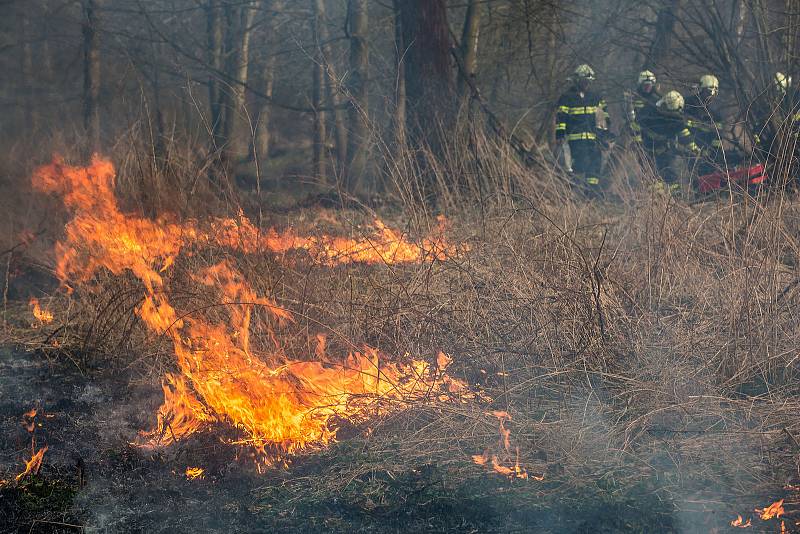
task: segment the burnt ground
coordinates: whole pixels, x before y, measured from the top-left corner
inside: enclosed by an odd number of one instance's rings
[[[449,465],[433,463],[398,465],[389,450],[372,451],[357,440],[345,440],[329,449],[298,458],[289,466],[257,473],[248,457],[207,434],[155,455],[131,445],[140,429],[148,427],[161,396],[158,387],[121,369],[97,369],[81,372],[69,361],[5,345],[0,353],[0,479],[12,480],[30,453],[30,435],[21,423],[23,413],[35,406],[40,410],[34,435],[38,446],[49,445],[40,474],[16,484],[8,481],[0,490],[0,532],[558,532],[726,532],[729,514],[711,510],[706,513],[682,513],[652,490],[659,482],[648,480],[625,490],[612,487],[613,481],[599,480],[592,491],[580,490],[567,502],[548,498],[547,485],[512,482],[489,475],[465,480]],[[207,475],[201,480],[187,480],[183,473],[187,466],[204,466]],[[392,468],[349,471],[354,464],[382,465],[383,461]],[[334,491],[324,486],[344,477],[351,479]],[[775,524],[763,525],[766,532],[774,532]]]

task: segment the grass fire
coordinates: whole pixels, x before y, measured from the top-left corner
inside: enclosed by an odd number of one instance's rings
[[[9,0],[0,2],[0,167],[2,322],[0,326],[0,532],[7,532],[568,533],[800,533],[800,35],[800,6],[784,1],[653,2],[506,0],[310,0]]]

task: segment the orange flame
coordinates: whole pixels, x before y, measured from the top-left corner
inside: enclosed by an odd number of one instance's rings
[[[760,514],[760,518],[765,521],[770,519],[779,517],[785,513],[783,506],[784,499],[780,499],[782,500],[772,503],[769,507],[762,509],[755,509],[756,513]]]
[[[53,313],[47,310],[43,310],[40,305],[39,300],[34,297],[30,299],[29,304],[31,306],[33,315],[40,323],[44,324],[48,324],[54,321],[54,317]]]
[[[741,515],[737,515],[737,519],[731,521],[730,524],[731,526],[741,528],[747,528],[752,526],[752,520],[748,518],[747,522],[744,522],[744,521]]]
[[[498,455],[491,455],[491,466],[493,471],[504,476],[511,478],[526,479],[531,478],[538,481],[544,480],[544,476],[530,476],[524,468],[519,465],[519,448],[516,446],[514,465],[509,467],[503,463]],[[505,421],[511,421],[511,415],[505,411],[492,411],[491,415],[499,419],[499,433],[500,437],[499,444],[503,457],[510,461],[511,452],[510,437],[511,431],[505,427]],[[472,455],[472,459],[473,463],[483,466],[489,462],[490,456],[488,450],[481,455]]]
[[[200,479],[204,478],[204,469],[199,467],[187,467],[185,473],[186,477],[191,480],[196,479]]]
[[[472,459],[474,463],[481,466],[486,465],[486,464],[488,460],[488,453],[484,453],[483,455],[472,455]]]
[[[44,454],[48,449],[47,445],[38,451],[33,454],[31,459],[25,462],[26,466],[24,471],[16,476],[14,480],[18,481],[24,477],[29,474],[37,474],[41,466]]]
[[[166,375],[163,382],[164,402],[158,411],[156,430],[142,434],[144,447],[169,445],[216,422],[232,425],[246,436],[239,443],[247,443],[276,459],[310,445],[325,445],[335,439],[338,419],[358,421],[387,409],[387,400],[402,403],[426,398],[434,390],[461,391],[464,385],[442,373],[435,373],[426,362],[412,361],[406,365],[382,361],[377,349],[368,347],[348,355],[338,365],[286,359],[278,349],[269,359],[284,362],[274,366],[250,351],[250,328],[254,306],[264,310],[270,324],[277,327],[293,321],[292,314],[268,299],[257,295],[238,271],[224,261],[195,274],[192,278],[220,294],[230,318],[227,323],[213,324],[198,316],[181,317],[169,301],[162,276],[188,246],[215,242],[249,253],[264,250],[283,252],[295,248],[304,249],[327,265],[352,261],[374,262],[421,261],[433,250],[450,250],[431,239],[418,246],[404,241],[400,234],[379,224],[380,239],[301,238],[289,233],[259,232],[240,213],[240,220],[222,219],[212,222],[212,232],[202,232],[195,223],[180,225],[162,216],[154,221],[121,213],[114,195],[114,167],[109,161],[95,157],[89,168],[69,167],[58,161],[37,170],[32,183],[41,191],[61,193],[65,205],[75,216],[66,226],[66,240],[56,245],[56,272],[64,284],[87,282],[98,269],[105,268],[115,275],[130,272],[142,282],[146,296],[137,313],[152,332],[170,337],[180,373]],[[321,338],[316,355],[324,361],[325,343]],[[274,328],[267,334],[275,339]]]

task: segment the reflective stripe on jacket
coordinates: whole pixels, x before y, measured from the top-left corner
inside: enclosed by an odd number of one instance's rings
[[[565,138],[570,141],[575,140],[593,140],[597,138],[598,125],[598,113],[605,113],[606,125],[608,121],[607,104],[600,95],[592,91],[581,92],[578,87],[573,87],[559,98],[557,106],[556,135],[558,139]]]

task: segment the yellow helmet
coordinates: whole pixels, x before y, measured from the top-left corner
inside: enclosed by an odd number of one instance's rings
[[[792,78],[780,72],[776,72],[773,79],[775,85],[782,93],[787,93],[792,84]]]
[[[582,64],[575,69],[574,74],[576,80],[584,79],[589,80],[595,80],[595,74],[592,68],[587,64]]]
[[[684,107],[684,99],[682,95],[677,91],[674,90],[667,93],[657,104],[658,107],[662,107],[670,111],[682,111]]]
[[[638,84],[641,85],[647,82],[655,85],[656,81],[656,77],[654,73],[648,70],[643,70],[645,71],[640,72],[638,76]]]
[[[717,77],[713,75],[708,74],[704,75],[700,78],[700,88],[708,90],[712,95],[717,95],[719,88],[719,81]]]

